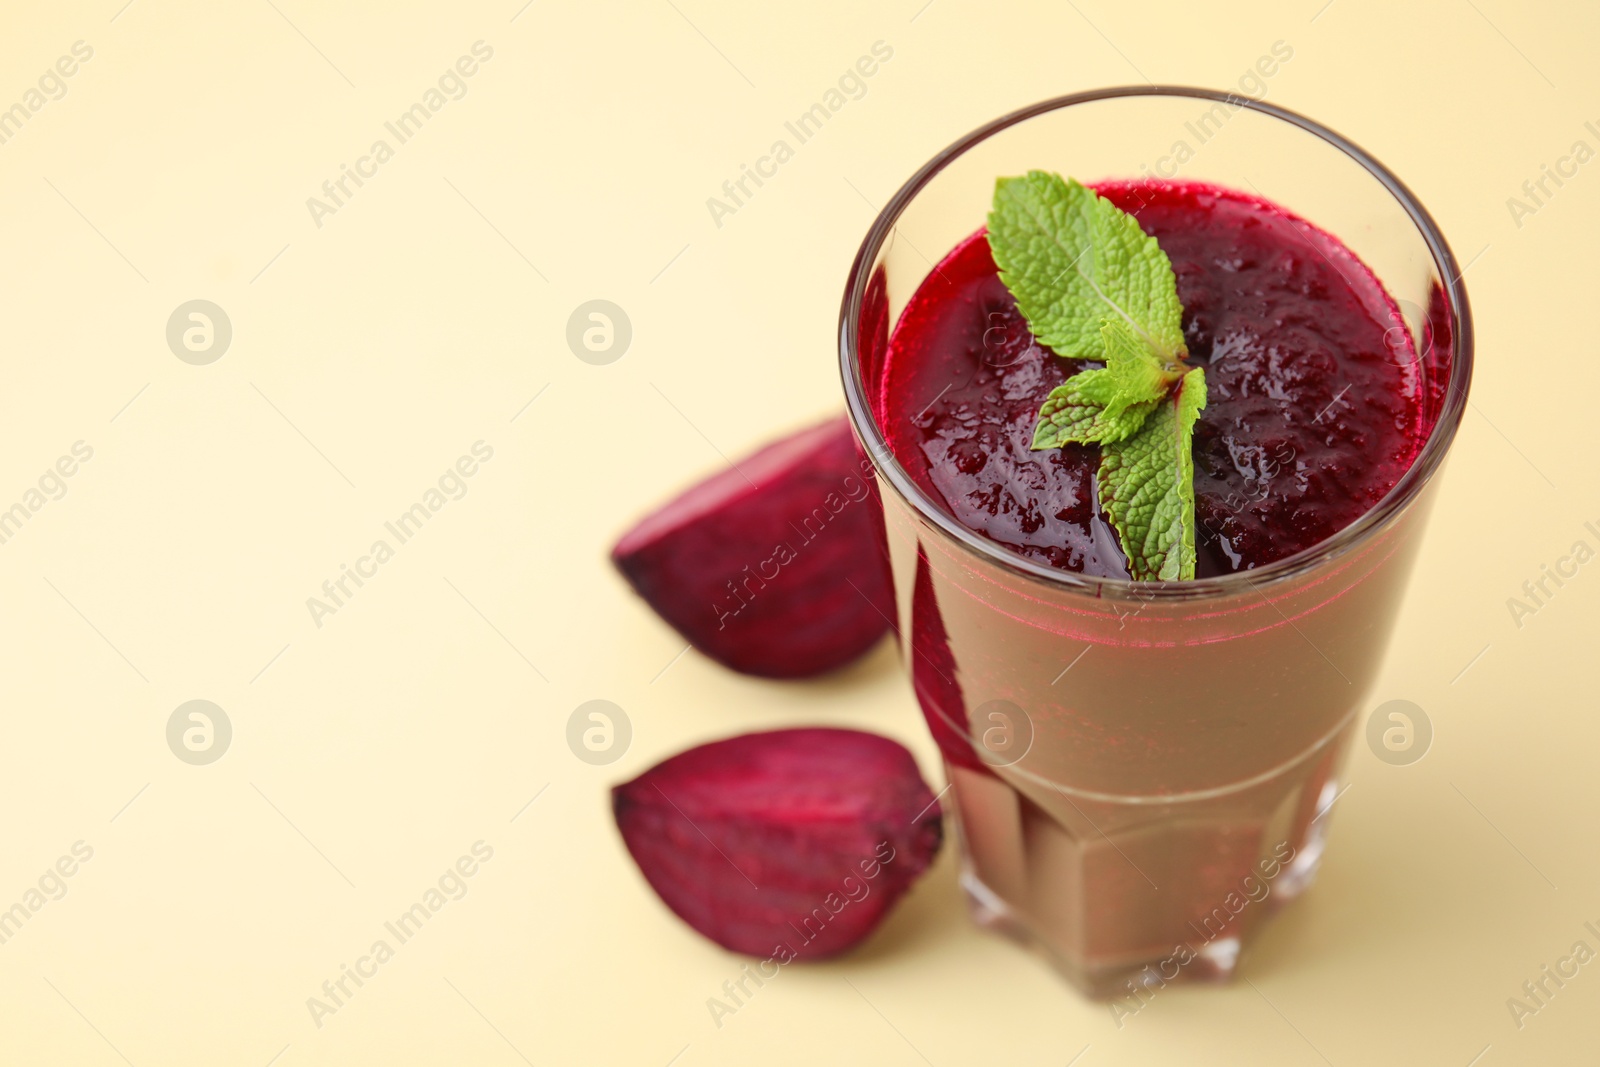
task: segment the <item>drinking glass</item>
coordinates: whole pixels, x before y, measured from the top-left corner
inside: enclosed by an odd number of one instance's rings
[[[1126,996],[1183,979],[1228,977],[1262,918],[1303,892],[1316,873],[1353,726],[1384,655],[1442,465],[1464,412],[1472,363],[1472,324],[1456,261],[1431,217],[1399,179],[1350,141],[1302,116],[1255,99],[1192,88],[1134,86],[1049,99],[994,121],[938,153],[895,194],[873,224],[853,264],[841,313],[840,352],[850,418],[875,475],[904,663],[946,766],[962,851],[962,882],[975,920],[1038,949],[1084,992],[1101,997]],[[1256,193],[1340,238],[1370,267],[1396,301],[1388,341],[1394,360],[1418,362],[1431,435],[1411,468],[1381,502],[1337,535],[1283,560],[1236,574],[1179,583],[1136,583],[1070,573],[1027,559],[965,528],[915,484],[887,447],[875,400],[889,334],[934,261],[984,222],[996,178],[1032,169],[1079,177],[1199,180]]]

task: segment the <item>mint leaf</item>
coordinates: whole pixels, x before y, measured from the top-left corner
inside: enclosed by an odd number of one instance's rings
[[[1176,396],[1156,404],[1139,431],[1124,441],[1104,444],[1097,478],[1101,505],[1111,519],[1129,559],[1130,576],[1136,581],[1193,579],[1196,567],[1192,432],[1199,413],[1206,405],[1206,383],[1203,369],[1196,367],[1182,377]]]
[[[1067,443],[1111,443],[1124,440],[1136,433],[1179,372],[1167,370],[1126,322],[1119,319],[1107,319],[1100,328],[1105,368],[1082,371],[1055,388],[1043,404],[1031,448],[1036,450],[1060,447]]]
[[[1159,359],[1126,322],[1119,320],[1106,320],[1101,327],[1105,361],[1116,386],[1116,394],[1108,409],[1108,414],[1115,415],[1121,409],[1165,396],[1170,386],[1182,376],[1184,368],[1178,359]]]
[[[1094,360],[1102,357],[1101,323],[1108,318],[1125,322],[1158,358],[1169,362],[1186,354],[1181,326],[1181,312],[1170,262],[1154,238],[1144,234],[1136,220],[1076,181],[1043,171],[1031,171],[1024,177],[998,179],[988,223],[988,241],[1002,277],[1038,341],[1063,357]]]
[[[1069,443],[1109,443],[1125,440],[1139,430],[1158,400],[1122,407],[1113,415],[1109,405],[1116,396],[1116,385],[1109,370],[1097,369],[1081,372],[1053,390],[1042,407],[1031,448],[1035,450],[1057,448]]]

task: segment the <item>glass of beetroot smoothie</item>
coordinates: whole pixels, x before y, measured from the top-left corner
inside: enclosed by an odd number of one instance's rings
[[[1261,919],[1305,890],[1317,868],[1348,738],[1381,663],[1442,465],[1464,411],[1473,355],[1470,316],[1455,259],[1428,213],[1394,175],[1352,143],[1301,116],[1257,101],[1191,88],[1137,87],[1066,96],[1008,115],[964,137],[927,163],[885,206],[856,257],[843,304],[840,353],[851,419],[877,475],[904,662],[947,767],[963,845],[963,882],[976,920],[1039,949],[1085,992],[1134,1002],[1172,980],[1228,977]],[[999,276],[982,229],[998,179],[1033,170],[1074,176],[1135,217],[1172,260],[1190,363],[1205,368],[1210,398],[1193,433],[1197,575],[1191,581],[1137,582],[1096,498],[1094,447],[1029,448],[1042,399],[1082,366],[1039,345]]]

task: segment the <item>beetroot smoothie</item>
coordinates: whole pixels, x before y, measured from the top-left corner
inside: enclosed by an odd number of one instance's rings
[[[1094,187],[1156,237],[1173,264],[1191,361],[1206,368],[1210,398],[1195,433],[1198,578],[1249,569],[1308,548],[1356,520],[1394,486],[1427,440],[1420,375],[1406,335],[1390,332],[1398,311],[1374,277],[1338,240],[1260,199],[1206,185],[1103,183]],[[1127,578],[1126,558],[1096,505],[1093,486],[1098,450],[1089,445],[1030,451],[1039,405],[1052,388],[1089,364],[1059,358],[1034,340],[979,231],[951,252],[913,296],[892,337],[878,407],[891,446],[903,466],[965,526],[1013,550],[1062,569],[1108,578]]]
[[[1034,580],[999,581],[960,549],[931,536],[909,506],[886,495],[885,514],[909,668],[919,700],[947,762],[968,857],[964,880],[979,918],[1040,948],[1079,985],[1101,996],[1128,996],[1178,978],[1227,976],[1258,919],[1308,885],[1317,862],[1344,736],[1380,660],[1416,542],[1419,507],[1317,573],[1261,593],[1250,584],[1204,608],[1173,601],[1058,596]],[[1395,487],[1429,439],[1448,369],[1419,359],[1390,295],[1358,258],[1334,237],[1258,198],[1204,184],[1104,182],[1094,187],[1156,237],[1173,264],[1190,364],[1205,367],[1210,397],[1194,433],[1198,579],[1244,573],[1310,548],[1358,520]],[[875,418],[895,458],[922,491],[964,527],[1031,561],[1089,577],[1126,582],[1126,556],[1096,502],[1096,447],[1031,450],[1040,404],[1054,387],[1089,364],[1062,359],[1036,343],[998,273],[981,230],[951,250],[909,298],[883,350],[864,355]]]

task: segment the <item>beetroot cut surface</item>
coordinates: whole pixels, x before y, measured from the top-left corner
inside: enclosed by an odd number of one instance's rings
[[[613,547],[612,560],[637,593],[699,651],[736,671],[774,678],[804,677],[837,668],[861,656],[888,631],[894,607],[887,566],[874,518],[874,486],[845,418],[841,417],[780,440],[685,492],[640,522]]]
[[[690,927],[728,949],[769,960],[817,959],[848,950],[869,935],[934,859],[943,838],[941,809],[908,751],[895,740],[845,728],[803,728],[742,735],[686,750],[613,790],[613,812],[625,843],[653,890]]]

